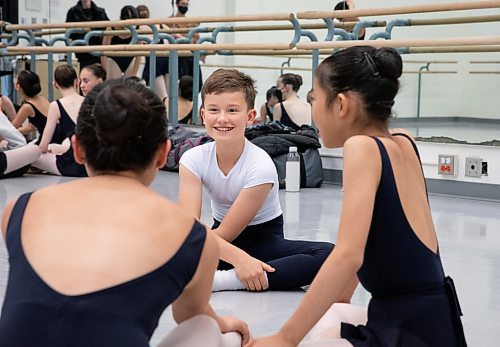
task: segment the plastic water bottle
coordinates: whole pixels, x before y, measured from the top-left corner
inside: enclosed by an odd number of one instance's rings
[[[300,157],[297,151],[297,147],[290,147],[286,162],[286,172],[285,183],[286,191],[293,192],[298,192],[300,189]]]

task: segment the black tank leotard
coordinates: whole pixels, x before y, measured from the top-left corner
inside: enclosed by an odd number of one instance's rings
[[[355,326],[343,323],[341,336],[348,339],[355,347],[382,346],[392,347],[401,346],[424,346],[428,347],[457,346],[465,346],[465,339],[460,317],[460,309],[452,280],[444,275],[439,253],[435,253],[422,243],[413,230],[406,217],[399,196],[389,156],[382,142],[374,137],[381,155],[382,171],[379,186],[376,194],[373,215],[364,255],[364,262],[358,273],[359,281],[372,295],[368,310],[368,321],[366,326]],[[413,141],[409,138],[411,142],[418,156],[418,151]]]
[[[0,320],[0,346],[19,347],[33,346],[42,347],[53,347],[72,346],[77,347],[100,346],[147,347],[163,310],[179,296],[196,271],[205,241],[206,229],[196,221],[186,239],[171,259],[156,269],[144,275],[121,284],[87,294],[70,296],[64,295],[53,289],[35,272],[23,251],[21,229],[24,211],[32,193],[26,193],[19,198],[12,212],[7,229],[6,243],[9,254],[10,269],[6,293]]]

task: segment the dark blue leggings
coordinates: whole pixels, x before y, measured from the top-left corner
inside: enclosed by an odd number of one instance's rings
[[[284,238],[283,229],[283,216],[282,215],[270,221],[257,225],[247,226],[237,238],[233,240],[232,244],[248,253],[250,255],[272,266],[277,271],[268,273],[269,290],[286,290],[295,289],[310,284],[319,270],[321,266],[332,250],[335,245],[325,242],[320,242],[293,240],[288,240]],[[218,267],[219,270],[227,270],[233,268],[233,266],[221,260]],[[221,223],[215,220],[212,229],[216,229]]]

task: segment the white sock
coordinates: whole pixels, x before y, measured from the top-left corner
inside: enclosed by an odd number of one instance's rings
[[[234,269],[229,270],[219,270],[215,272],[212,291],[214,292],[218,291],[231,290],[240,290],[245,289],[245,287],[238,278]]]

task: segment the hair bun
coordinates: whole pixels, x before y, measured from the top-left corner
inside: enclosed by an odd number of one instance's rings
[[[380,74],[384,77],[391,79],[397,80],[402,74],[402,69],[403,69],[401,56],[392,48],[384,47],[377,49],[374,55],[374,59],[379,69]]]
[[[131,92],[124,84],[103,89],[97,96],[93,110],[96,126],[96,134],[99,140],[110,146],[123,144],[124,142],[131,141],[140,137],[145,125],[149,109],[145,101],[137,93]]]
[[[297,80],[299,86],[302,86],[303,84],[303,80],[301,76],[302,75],[296,74],[295,75],[295,76]]]

